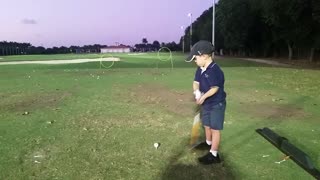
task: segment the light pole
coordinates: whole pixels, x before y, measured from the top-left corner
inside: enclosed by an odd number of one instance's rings
[[[184,45],[184,28],[185,27],[181,26],[181,29],[183,33],[182,34],[182,48],[183,54],[185,52]]]
[[[190,19],[190,50],[191,52],[192,44],[192,13],[189,13],[188,16]]]
[[[213,0],[213,14],[212,29],[212,44],[214,47],[215,43],[215,0]]]

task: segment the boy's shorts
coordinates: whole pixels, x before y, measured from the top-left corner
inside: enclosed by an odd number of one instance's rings
[[[202,124],[211,128],[211,129],[218,130],[222,130],[223,128],[225,113],[226,105],[226,101],[224,101],[214,105],[203,105],[201,109],[201,116]]]

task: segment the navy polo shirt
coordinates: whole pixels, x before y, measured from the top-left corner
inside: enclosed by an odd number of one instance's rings
[[[203,73],[202,70],[199,66],[196,72],[194,80],[195,81],[199,82],[199,89],[202,93],[206,93],[207,91],[211,89],[211,87],[215,86],[219,87],[218,91],[212,96],[208,98],[204,101],[203,105],[214,105],[219,103],[225,101],[226,95],[226,94],[224,90],[224,81],[225,81],[223,72],[218,65],[214,62],[212,62]]]

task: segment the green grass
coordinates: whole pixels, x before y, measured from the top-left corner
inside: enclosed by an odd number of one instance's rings
[[[279,165],[274,162],[279,161],[285,156],[281,152],[255,132],[256,128],[268,127],[287,139],[309,155],[316,166],[320,169],[320,129],[319,125],[320,113],[319,80],[320,72],[313,70],[282,68],[233,59],[218,59],[226,77],[227,107],[225,128],[222,133],[222,140],[220,150],[224,162],[218,165],[204,166],[198,164],[196,158],[206,152],[191,152],[187,149],[193,119],[192,84],[195,68],[194,63],[185,63],[183,54],[173,53],[174,67],[172,71],[170,62],[159,62],[157,69],[157,53],[132,56],[116,54],[112,56],[121,57],[121,62],[116,62],[111,69],[99,69],[99,62],[95,63],[57,65],[12,65],[0,66],[0,179],[314,179],[290,159]],[[42,60],[79,58],[78,55],[49,55],[47,56],[25,56],[3,57],[1,61]],[[95,58],[101,55],[80,55],[80,58]],[[161,145],[157,151],[153,146],[153,142],[160,142]],[[22,115],[26,111],[31,114]]]
[[[23,55],[5,56],[0,56],[0,62],[19,61],[26,61],[43,60],[59,60],[74,59],[93,58],[97,58],[101,56],[100,54],[56,54],[52,55]]]

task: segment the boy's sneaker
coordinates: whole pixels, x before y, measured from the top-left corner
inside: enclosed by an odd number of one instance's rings
[[[218,153],[216,157],[212,155],[212,154],[210,151],[209,153],[202,157],[198,158],[198,161],[202,164],[209,165],[207,164],[220,163],[221,161],[221,160],[219,156],[219,155]]]
[[[210,150],[211,149],[211,145],[208,145],[205,141],[203,142],[202,142],[198,144],[197,144],[191,149],[198,150]]]

